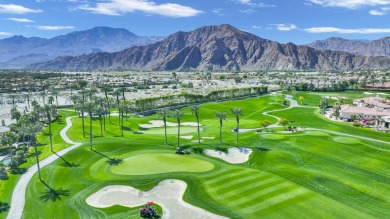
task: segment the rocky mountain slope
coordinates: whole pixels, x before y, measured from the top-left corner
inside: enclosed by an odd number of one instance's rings
[[[154,70],[216,70],[220,69],[231,70],[243,69],[248,70],[268,69],[277,70],[305,70],[338,69],[344,70],[355,69],[374,69],[390,67],[390,59],[383,57],[363,57],[344,52],[321,51],[305,46],[298,46],[291,43],[284,44],[264,39],[254,35],[237,29],[229,25],[202,27],[190,32],[178,32],[173,34],[161,41],[147,46],[136,46],[114,53],[103,52],[75,57],[68,56],[60,57],[52,61],[30,65],[29,68],[38,69],[84,70],[101,69],[131,69]]]
[[[21,36],[15,36],[0,40],[0,67],[23,67],[31,63],[47,61],[54,59],[59,56],[64,56],[68,55],[73,56],[98,52],[113,52],[122,50],[135,45],[146,45],[154,43],[163,38],[157,37],[141,37],[134,34],[123,28],[95,27],[95,28],[83,31],[78,31],[48,39],[34,37],[28,38]]]
[[[386,37],[376,40],[369,41],[365,40],[349,40],[341,38],[337,38],[333,37],[334,38],[329,38],[325,40],[319,40],[306,45],[319,50],[325,50],[340,51],[352,53],[356,55],[369,56],[386,56],[390,57],[390,37]]]

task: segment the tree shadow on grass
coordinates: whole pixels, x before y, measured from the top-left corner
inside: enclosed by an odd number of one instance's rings
[[[10,205],[8,203],[4,202],[0,202],[0,213],[6,212],[10,209]]]
[[[117,158],[112,158],[98,151],[94,150],[91,150],[94,152],[102,156],[107,158],[108,160],[109,161],[105,161],[111,166],[118,166],[122,164],[123,163],[123,159]]]
[[[64,161],[64,163],[60,164],[61,166],[73,168],[78,167],[81,165],[71,162],[73,163],[71,163],[66,160],[61,156],[54,152],[54,154],[60,158],[60,159]]]
[[[43,193],[42,197],[41,195],[39,199],[45,202],[49,201],[54,202],[55,202],[58,200],[62,200],[62,197],[65,196],[69,196],[70,194],[70,190],[65,190],[61,188],[57,189],[52,188],[48,185],[42,180],[41,181],[47,188]]]

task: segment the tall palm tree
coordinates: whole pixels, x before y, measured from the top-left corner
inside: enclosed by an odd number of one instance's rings
[[[226,113],[224,112],[218,112],[217,111],[216,116],[219,121],[220,125],[220,143],[222,143],[222,132],[223,120],[227,120],[227,118],[228,118]]]
[[[11,164],[13,161],[12,151],[11,147],[12,143],[16,140],[16,136],[13,132],[9,131],[8,131],[4,133],[2,137],[2,140],[8,145],[9,149],[9,155],[11,160]]]
[[[86,106],[86,103],[84,101],[80,101],[76,106],[76,108],[79,112],[80,111],[81,116],[82,120],[82,129],[83,137],[85,137],[85,129],[84,118],[84,114]]]
[[[15,102],[18,97],[18,95],[16,93],[12,93],[8,95],[8,98],[12,99],[12,106],[15,106]]]
[[[122,100],[125,101],[125,93],[127,90],[127,88],[125,87],[121,87],[117,89],[122,93]]]
[[[56,106],[58,109],[58,95],[60,94],[58,90],[53,89],[53,90],[50,91],[50,94],[55,97],[56,102]]]
[[[48,127],[49,127],[49,131],[50,149],[53,153],[54,152],[53,149],[52,136],[52,132],[51,127],[52,117],[56,115],[56,110],[55,106],[51,105],[44,105],[43,109],[42,110],[47,119]]]
[[[177,149],[180,150],[180,127],[181,119],[184,114],[183,112],[179,110],[176,110],[171,113],[171,117],[175,118],[177,120],[178,126],[178,144]]]
[[[119,97],[122,93],[122,91],[118,89],[116,89],[113,93],[113,94],[116,98],[116,102],[119,116],[118,117],[118,123],[120,126],[120,101]]]
[[[42,129],[42,127],[40,123],[30,123],[23,127],[24,133],[26,133],[30,138],[30,145],[33,145],[34,148],[37,165],[38,171],[38,176],[40,181],[42,181],[39,162],[38,153],[36,145],[36,136]]]
[[[47,95],[46,91],[44,90],[42,90],[42,91],[38,93],[40,97],[41,97],[43,102],[41,103],[44,104],[45,104],[45,98]]]
[[[232,114],[234,114],[236,118],[236,143],[238,143],[239,129],[239,118],[241,114],[242,116],[242,112],[241,108],[234,108],[231,110]]]
[[[90,119],[90,123],[89,126],[90,124],[89,138],[90,146],[90,150],[94,150],[92,148],[92,135],[93,137],[92,129],[92,125],[93,115],[95,111],[96,105],[96,103],[92,101],[90,101],[85,104],[85,109],[88,114]]]
[[[109,112],[110,106],[110,102],[108,97],[108,93],[113,90],[112,89],[112,88],[107,85],[104,85],[101,89],[100,87],[101,92],[103,92],[105,97],[106,103],[106,107]],[[108,114],[109,116],[109,121],[110,119],[110,114]]]
[[[30,92],[26,92],[28,93],[23,94],[23,97],[27,100],[28,108],[30,108],[30,100],[32,96],[32,93]]]
[[[74,108],[75,115],[77,113],[76,110],[77,103],[81,101],[80,95],[76,94],[71,94],[73,95],[70,95],[68,99],[72,102],[73,102]]]
[[[100,106],[98,106],[97,108],[96,106],[95,113],[98,115],[100,123],[100,132],[102,138],[103,136],[103,118],[104,118],[106,113],[106,109],[104,107]]]
[[[86,92],[90,101],[92,101],[94,96],[96,95],[94,94],[96,94],[100,91],[94,86],[90,86],[92,87],[88,87],[90,88],[86,90]]]
[[[158,111],[158,113],[161,117],[163,121],[164,125],[165,135],[165,144],[168,144],[167,137],[167,128],[166,121],[167,123],[167,118],[169,115],[169,111],[166,109],[162,109]]]
[[[194,114],[195,116],[197,121],[197,125],[198,139],[198,143],[200,143],[200,128],[199,119],[200,105],[194,105],[190,106],[190,109],[193,115]]]

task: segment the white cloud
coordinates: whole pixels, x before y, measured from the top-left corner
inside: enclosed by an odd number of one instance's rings
[[[314,27],[312,28],[308,28],[303,30],[310,33],[331,33],[350,34],[367,34],[386,33],[390,33],[390,28],[381,29],[373,28],[365,28],[351,29],[347,29],[332,27]]]
[[[222,14],[223,9],[221,8],[215,8],[217,9],[213,9],[212,12],[220,16],[223,16],[223,12]]]
[[[390,8],[388,7],[383,7],[383,8],[372,10],[369,11],[369,14],[376,16],[381,16],[387,14],[388,11],[390,11]]]
[[[24,6],[12,4],[0,4],[0,15],[1,13],[12,14],[18,14],[35,13],[39,13],[43,11],[39,9],[32,9],[24,7]]]
[[[88,5],[82,5],[77,8],[80,9],[90,11],[97,14],[101,14],[114,16],[118,16],[126,13],[130,13],[138,11],[143,12],[147,14],[153,14],[165,16],[170,17],[190,17],[195,16],[203,12],[190,7],[172,3],[157,4],[154,2],[147,0],[110,0],[107,2],[103,2],[97,3],[95,7],[92,7]]]
[[[253,28],[251,29],[261,29],[262,27],[254,25],[250,26]]]
[[[276,28],[277,29],[281,31],[290,31],[298,28],[297,27],[297,26],[293,24],[275,24]]]
[[[360,7],[367,6],[371,6],[388,5],[390,4],[390,0],[308,0],[312,3],[327,7],[339,7],[353,9]]]
[[[251,14],[256,12],[256,11],[250,8],[249,9],[239,10],[239,12],[246,14]]]
[[[36,26],[37,29],[42,30],[48,30],[50,31],[59,30],[74,29],[74,26]]]
[[[14,35],[12,33],[6,32],[0,32],[0,36],[5,36]]]
[[[275,5],[271,5],[259,2],[259,3],[252,2],[252,0],[232,0],[235,2],[239,4],[248,5],[246,6],[255,7],[275,7]]]
[[[25,18],[8,18],[7,20],[13,21],[21,23],[30,23],[35,21]]]

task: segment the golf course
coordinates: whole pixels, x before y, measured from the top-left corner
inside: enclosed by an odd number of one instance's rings
[[[162,121],[161,114],[145,116],[130,114],[123,119],[124,132],[119,123],[117,111],[107,118],[103,132],[97,117],[84,117],[85,137],[82,131],[82,120],[71,108],[58,110],[61,119],[52,123],[53,148],[57,155],[50,152],[47,126],[37,137],[40,161],[56,156],[41,169],[42,182],[36,173],[28,180],[25,195],[24,209],[13,209],[13,192],[23,174],[10,174],[9,179],[0,183],[0,201],[11,205],[11,211],[0,212],[0,218],[13,218],[9,214],[19,211],[23,218],[140,218],[139,210],[142,205],[132,207],[119,203],[105,207],[93,207],[85,201],[102,189],[111,186],[124,186],[144,192],[152,191],[162,182],[177,181],[184,182],[186,186],[181,198],[185,203],[219,217],[248,219],[265,218],[390,218],[390,134],[327,119],[320,114],[318,106],[322,96],[342,96],[351,99],[368,96],[359,91],[336,93],[321,93],[301,92],[306,101],[297,105],[283,105],[284,96],[279,93],[245,99],[201,104],[199,111],[200,137],[198,142],[197,120],[190,107],[182,108],[181,126],[177,126],[177,119],[173,117],[166,118],[172,126],[143,126],[154,121]],[[238,163],[231,163],[217,157],[207,155],[203,150],[213,150],[223,154],[232,148],[250,149],[249,160]],[[237,125],[236,115],[231,112],[233,108],[240,108],[242,112],[239,116],[239,128],[251,131],[239,132],[232,131]],[[296,132],[287,131],[277,121],[282,118],[292,122],[286,126],[298,127]],[[148,196],[164,219],[164,204]],[[35,159],[32,155],[22,167],[26,169],[35,166]],[[227,116],[222,122],[216,117],[216,112],[225,112]],[[67,140],[59,133],[68,125],[65,133]],[[271,125],[265,127],[260,124],[266,119]],[[72,149],[63,154],[59,152],[74,145]],[[187,153],[175,154],[178,147]],[[173,216],[174,209],[170,209],[170,218],[182,218]],[[167,135],[167,144],[165,144],[165,131]],[[178,127],[182,136],[178,137]],[[122,190],[114,190],[116,195]]]

